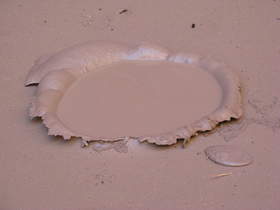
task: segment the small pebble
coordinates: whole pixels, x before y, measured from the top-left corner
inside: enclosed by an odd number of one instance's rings
[[[122,14],[127,12],[129,10],[126,9],[124,9],[120,11],[119,14]]]
[[[212,161],[218,164],[226,166],[238,167],[239,166],[245,166],[250,164],[253,162],[253,158],[247,153],[243,151],[239,148],[234,146],[226,145],[217,145],[215,146],[211,146],[206,148],[205,151],[206,156]]]

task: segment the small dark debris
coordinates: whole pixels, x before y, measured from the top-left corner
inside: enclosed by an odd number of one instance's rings
[[[120,11],[119,14],[123,14],[129,11],[126,9],[124,9]]]
[[[46,20],[42,21],[46,24],[48,21]]]
[[[276,18],[276,20],[280,20],[280,18]]]
[[[104,184],[104,181],[102,179],[101,184]]]
[[[114,28],[110,28],[110,31],[114,31]]]
[[[98,11],[102,11],[102,8],[99,8]]]
[[[194,22],[191,26],[191,28],[195,28],[196,24],[195,26]]]

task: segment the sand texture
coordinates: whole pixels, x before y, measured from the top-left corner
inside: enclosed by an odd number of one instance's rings
[[[176,0],[172,1],[148,0],[135,1],[91,0],[61,0],[37,1],[1,0],[0,5],[0,94],[1,98],[0,109],[1,114],[0,123],[1,134],[0,147],[0,210],[91,210],[95,209],[114,210],[125,209],[140,210],[144,209],[177,210],[186,209],[205,210],[233,210],[237,209],[256,210],[278,210],[280,206],[279,156],[280,152],[280,81],[279,61],[280,57],[280,29],[280,0],[256,1],[247,0],[229,1]],[[240,80],[244,114],[240,119],[220,125],[212,131],[197,136],[183,149],[179,143],[169,146],[158,146],[133,140],[110,144],[99,141],[95,142],[82,149],[79,141],[63,141],[61,137],[48,136],[46,127],[38,119],[30,120],[28,109],[33,98],[38,92],[38,86],[24,87],[25,82],[35,83],[40,81],[41,75],[34,77],[32,81],[25,81],[30,69],[36,59],[38,65],[48,59],[56,52],[88,40],[124,43],[131,49],[137,44],[146,43],[166,47],[170,53],[183,52],[197,54],[227,65]],[[211,161],[203,154],[206,148],[215,145],[228,145],[240,148],[253,158],[253,162],[247,166],[239,167],[222,166]],[[72,98],[69,94],[64,100]],[[120,50],[118,44],[114,50]],[[71,64],[79,66],[79,62]]]

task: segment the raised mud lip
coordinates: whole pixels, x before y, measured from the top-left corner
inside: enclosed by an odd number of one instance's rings
[[[80,137],[85,145],[89,142],[94,141],[98,141],[111,142],[123,140],[137,139],[141,142],[145,141],[159,145],[171,145],[176,143],[178,139],[188,140],[199,132],[212,130],[218,123],[231,120],[233,118],[240,118],[242,114],[241,102],[240,83],[236,75],[223,64],[208,58],[186,53],[172,53],[163,47],[150,44],[144,44],[136,46],[106,42],[88,42],[62,50],[52,55],[41,58],[36,61],[29,74],[26,81],[25,85],[35,84],[39,84],[36,94],[32,101],[29,113],[32,118],[37,117],[41,117],[43,122],[48,129],[48,135],[62,136],[65,140],[74,137]],[[114,132],[110,133],[112,127],[108,127],[108,131],[96,134],[80,128],[87,127],[91,121],[78,128],[74,126],[82,124],[80,122],[75,125],[68,124],[75,121],[70,118],[67,124],[65,118],[61,117],[64,108],[63,101],[67,99],[66,95],[71,93],[75,86],[79,86],[79,82],[88,77],[93,77],[93,81],[99,81],[94,79],[94,74],[103,77],[103,82],[110,78],[113,82],[117,75],[113,70],[116,69],[124,76],[129,75],[130,81],[134,81],[141,76],[141,65],[144,65],[143,69],[152,69],[144,72],[151,78],[158,76],[161,68],[165,77],[160,76],[158,80],[165,79],[166,82],[158,85],[166,84],[177,87],[178,98],[175,97],[172,104],[175,105],[174,101],[182,100],[177,104],[182,104],[186,103],[185,99],[191,101],[194,96],[200,95],[202,98],[196,97],[197,104],[206,104],[211,101],[213,107],[207,111],[207,106],[202,107],[201,110],[209,112],[200,114],[190,120],[183,123],[177,119],[182,116],[188,120],[188,113],[190,114],[197,109],[194,102],[191,107],[186,106],[177,112],[177,117],[172,118],[173,115],[167,115],[165,119],[170,119],[170,129],[167,128],[169,124],[165,124],[154,132],[151,130],[134,130],[137,128],[141,128],[145,125],[140,123],[144,118],[135,122],[139,123],[135,128],[131,127],[133,132],[125,132],[125,127],[122,127],[122,133]],[[178,92],[182,86],[175,85],[177,80],[184,83],[180,78],[190,79],[188,74],[194,75],[194,81],[190,80],[186,84],[198,84],[194,90],[200,93],[190,97],[191,92],[188,87],[184,90],[187,94],[183,97]],[[118,105],[125,111],[124,105],[129,103],[125,100],[125,95],[122,95],[123,99]],[[153,91],[161,100],[167,103],[165,95]],[[179,76],[172,80],[170,72],[174,68]],[[167,106],[162,108],[162,113],[153,116],[154,118],[163,116],[163,113],[167,113]],[[209,81],[209,87],[200,91],[199,90],[200,83],[206,85]],[[217,88],[211,92],[209,88],[216,84],[220,91],[218,96]],[[209,90],[208,101],[201,101],[204,93],[206,97]],[[124,80],[117,87],[121,84],[127,84],[123,91],[131,84]],[[128,115],[126,119],[118,118],[113,118],[120,121],[131,120]],[[95,120],[97,121],[103,118],[105,126],[107,118],[100,116]],[[147,101],[147,95],[143,94],[143,103]],[[150,85],[155,89],[153,82],[150,81],[146,86]],[[207,75],[207,79],[200,81],[203,75]],[[132,66],[135,64],[137,71],[133,72]],[[146,82],[145,74],[140,82]],[[150,104],[145,104],[149,112],[155,113],[148,109]],[[125,72],[122,72],[118,69],[129,69]],[[173,121],[179,124],[172,127]],[[164,121],[162,117],[157,125]],[[170,76],[170,82],[174,83],[170,85],[168,80]],[[97,114],[101,111],[102,103]],[[67,113],[71,115],[70,108]],[[147,126],[147,128],[153,128],[153,126]],[[155,71],[153,66],[159,66],[159,68],[155,67]],[[213,78],[211,83],[209,77]],[[173,106],[170,111],[174,110]],[[133,116],[140,117],[143,115]],[[117,97],[115,101],[119,101]],[[134,113],[132,108],[131,113]]]

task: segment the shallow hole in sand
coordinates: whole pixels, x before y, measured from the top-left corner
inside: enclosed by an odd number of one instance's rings
[[[127,136],[134,136],[155,135],[171,131],[194,122],[215,110],[221,104],[222,92],[220,86],[212,75],[194,66],[180,63],[174,63],[166,61],[126,61],[100,68],[97,72],[92,72],[85,75],[76,81],[67,91],[59,103],[57,111],[58,118],[69,128],[78,133],[89,136],[99,136],[105,138],[109,138]]]

